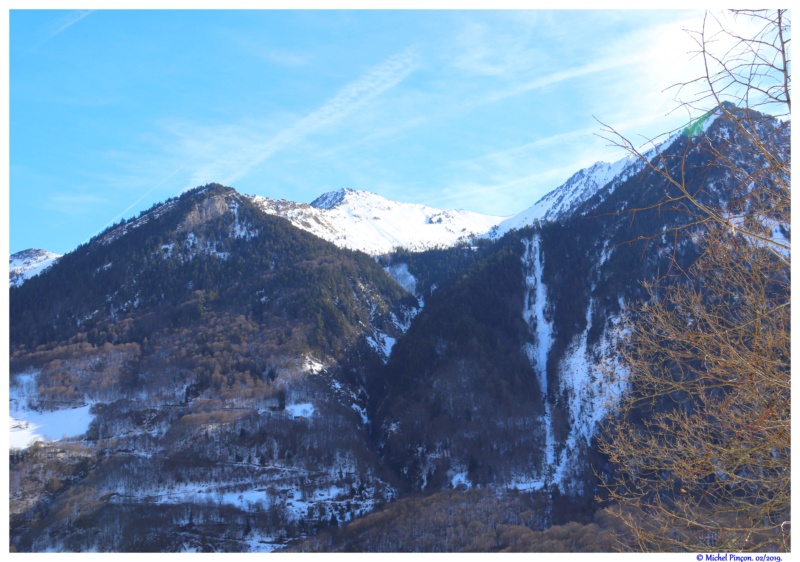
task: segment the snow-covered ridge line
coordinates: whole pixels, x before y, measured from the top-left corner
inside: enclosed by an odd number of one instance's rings
[[[371,255],[381,255],[402,247],[420,251],[437,247],[450,247],[471,237],[484,235],[507,217],[486,215],[464,210],[442,210],[423,205],[392,201],[370,192],[346,189],[336,191],[324,194],[309,204],[295,203],[283,200],[274,200],[260,196],[252,196],[251,200],[265,213],[286,218],[296,226],[343,248],[362,251]]]
[[[587,168],[578,171],[563,184],[541,198],[531,207],[512,217],[500,223],[497,234],[502,235],[511,230],[534,225],[541,221],[550,221],[562,219],[570,215],[577,206],[586,201],[606,185],[623,175],[633,167],[635,167],[638,160],[629,155],[613,163],[598,162]]]
[[[511,230],[535,225],[539,222],[559,220],[567,217],[579,206],[605,187],[610,184],[609,193],[619,184],[642,171],[646,163],[641,158],[628,154],[614,163],[598,162],[573,174],[565,183],[546,194],[532,206],[500,223],[495,235],[500,236]],[[651,161],[663,154],[680,138],[705,134],[722,113],[718,110],[714,110],[689,123],[686,127],[674,132],[661,142],[655,142],[650,149],[642,153],[642,158]]]

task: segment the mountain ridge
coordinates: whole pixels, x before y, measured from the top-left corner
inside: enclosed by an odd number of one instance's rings
[[[589,167],[580,169],[562,184],[548,192],[529,207],[513,215],[503,216],[487,215],[471,211],[439,209],[416,203],[403,203],[391,200],[370,191],[343,188],[323,193],[310,203],[303,203],[257,195],[244,195],[257,204],[263,212],[288,219],[296,226],[344,248],[360,250],[373,256],[403,248],[418,251],[439,247],[448,247],[475,236],[497,238],[510,230],[534,225],[542,221],[563,219],[575,208],[590,198],[609,183],[642,171],[644,164],[640,159],[627,155],[612,163],[599,161]],[[679,138],[706,133],[722,114],[720,109],[709,111],[647,150],[642,156],[649,160],[666,150]],[[369,228],[360,228],[369,220],[386,220],[386,213],[412,210],[422,213],[422,221],[415,215],[405,229],[394,224],[391,231],[373,225]],[[35,266],[22,264],[26,252],[45,252],[60,257],[45,250],[28,249],[11,255],[21,263],[9,264],[13,279],[12,283],[21,284],[27,277],[20,273]],[[148,211],[126,222],[132,227],[166,210],[167,202],[154,204]],[[431,230],[431,225],[442,225],[445,232]],[[201,186],[191,191],[200,192],[208,186]],[[737,109],[726,102],[728,111]],[[417,231],[421,228],[427,233],[423,236]],[[21,272],[14,276],[15,267]]]
[[[265,213],[285,218],[298,227],[344,248],[360,250],[371,255],[385,254],[401,248],[419,251],[440,247],[449,247],[476,237],[497,238],[509,230],[532,225],[538,220],[554,220],[566,214],[570,204],[575,204],[576,197],[583,201],[604,184],[599,178],[603,169],[608,176],[625,158],[613,164],[600,162],[577,172],[566,182],[544,196],[531,207],[511,216],[494,216],[461,209],[439,209],[416,203],[405,203],[391,200],[372,192],[345,188],[323,193],[310,203],[302,203],[256,195],[239,195],[249,198]],[[11,284],[18,285],[45,268],[46,264],[37,262],[26,265],[25,260],[30,261],[31,252],[42,252],[51,256],[47,263],[61,256],[45,250],[29,249],[10,255]],[[150,209],[107,229],[101,236],[108,242],[169,210],[172,204],[171,200],[153,205]],[[208,187],[202,186],[191,191],[199,194]],[[581,183],[577,179],[582,177],[588,178]],[[392,220],[391,214],[402,215]],[[377,221],[392,223],[385,226]]]

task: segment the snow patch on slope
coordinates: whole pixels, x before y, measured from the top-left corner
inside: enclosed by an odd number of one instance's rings
[[[398,263],[400,264],[391,265],[385,268],[385,270],[390,276],[394,280],[407,291],[413,295],[416,295],[416,291],[417,279],[409,272],[407,263]]]
[[[214,256],[221,260],[227,260],[229,256],[228,252],[218,251],[216,243],[205,238],[199,237],[193,232],[189,232],[183,245],[183,251],[180,258],[183,262],[184,256],[190,260],[194,259],[197,256],[202,254]]]
[[[315,411],[315,406],[311,403],[298,403],[296,404],[288,404],[285,406],[285,410],[291,417],[296,418],[300,417],[304,418],[308,418],[312,417]]]
[[[605,330],[600,344],[594,349],[589,348],[587,341],[595,301],[591,298],[586,313],[587,324],[584,331],[575,337],[562,361],[560,371],[561,388],[566,396],[570,420],[570,431],[558,462],[558,483],[563,490],[577,495],[581,490],[572,485],[580,479],[579,469],[584,463],[580,457],[589,447],[593,436],[600,423],[618,402],[625,387],[625,370],[617,358],[611,356],[612,342],[620,340],[619,317],[612,317],[610,329]]]
[[[586,328],[573,339],[559,365],[558,389],[548,388],[547,359],[553,343],[553,326],[547,315],[547,291],[542,279],[544,259],[540,252],[540,238],[536,236],[522,241],[525,247],[522,257],[526,288],[523,316],[534,338],[533,342],[526,343],[523,348],[537,376],[543,397],[544,415],[542,421],[545,436],[544,465],[541,470],[535,470],[529,475],[519,475],[510,486],[526,490],[540,489],[556,483],[562,491],[575,495],[583,491],[576,485],[581,479],[580,469],[585,465],[584,455],[599,424],[617,403],[626,387],[626,371],[613,352],[613,344],[622,338],[621,315],[610,318],[599,343],[590,348],[588,340],[595,303],[591,298],[586,313]],[[565,396],[570,430],[564,442],[557,444],[552,424],[552,403],[556,396]]]
[[[239,202],[233,199],[228,201],[228,206],[230,210],[234,215],[234,223],[231,230],[231,233],[234,238],[244,238],[245,240],[249,240],[256,236],[258,232],[242,222],[239,216],[238,210],[239,206]]]
[[[385,364],[387,364],[397,338],[383,331],[376,326],[381,325],[396,336],[398,332],[403,335],[409,328],[413,319],[422,309],[421,299],[418,299],[418,307],[401,305],[394,311],[389,312],[389,320],[396,331],[381,323],[387,319],[385,317],[381,319],[376,307],[371,304],[370,319],[371,335],[366,336],[367,342]],[[398,263],[384,268],[388,275],[408,292],[415,294],[417,279],[409,272],[407,263]]]
[[[391,353],[392,349],[396,342],[396,339],[376,330],[372,336],[367,336],[367,340],[370,345],[382,359],[384,363],[387,363]]]
[[[535,343],[526,343],[523,349],[536,373],[542,395],[544,410],[543,422],[545,435],[545,474],[534,479],[543,485],[551,478],[549,472],[555,465],[555,438],[552,425],[552,414],[547,379],[547,358],[553,342],[552,338],[553,324],[545,317],[545,308],[547,303],[546,288],[542,280],[544,261],[540,253],[540,239],[535,235],[531,240],[523,239],[525,250],[522,257],[523,271],[525,275],[526,290],[524,300],[523,317],[535,337]]]
[[[38,372],[30,372],[17,375],[12,378],[9,391],[10,437],[10,449],[24,449],[38,441],[54,441],[83,435],[88,429],[93,417],[90,413],[91,404],[85,404],[78,407],[47,411],[38,411],[31,408],[31,404],[37,402],[37,382]]]
[[[303,359],[302,367],[301,367],[304,372],[312,374],[318,374],[326,370],[325,364],[311,356],[304,356]]]

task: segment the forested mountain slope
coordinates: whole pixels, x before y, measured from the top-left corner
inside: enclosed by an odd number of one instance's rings
[[[109,550],[207,548],[227,550],[270,549],[271,541],[328,523],[332,515],[346,520],[393,496],[382,465],[369,447],[364,415],[367,400],[361,382],[339,378],[339,361],[355,351],[380,359],[364,339],[375,332],[400,336],[405,319],[417,303],[367,255],[341,250],[277,218],[264,215],[231,189],[213,185],[191,191],[111,229],[59,260],[51,270],[11,290],[11,386],[25,408],[46,411],[92,406],[93,419],[82,440],[62,444],[67,466],[37,457],[36,447],[16,454],[11,509],[12,536],[20,549]],[[259,533],[212,534],[203,547],[199,527],[239,519],[252,521]],[[82,459],[79,476],[71,476],[72,459]],[[51,480],[40,480],[43,463]],[[63,510],[76,512],[65,520]]]

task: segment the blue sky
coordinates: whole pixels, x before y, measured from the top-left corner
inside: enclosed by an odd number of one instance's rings
[[[699,75],[685,28],[699,28],[702,11],[463,11],[196,11],[174,10],[112,11],[12,10],[9,15],[9,178],[10,252],[36,247],[65,254],[111,224],[198,185],[218,181],[243,193],[308,202],[325,192],[345,187],[372,191],[391,199],[500,215],[518,214],[578,170],[600,160],[616,160],[625,154],[600,137],[600,120],[641,142],[684,124],[687,119],[665,87]]]

